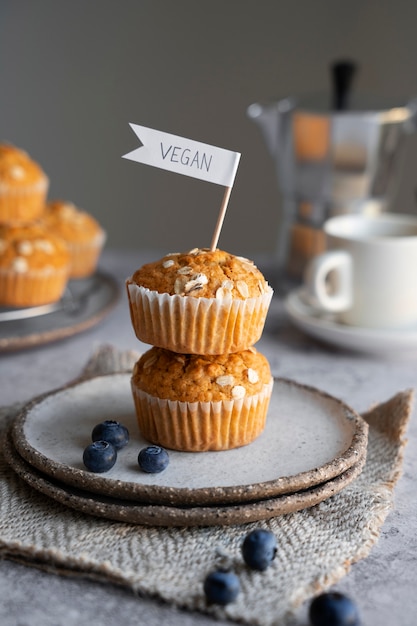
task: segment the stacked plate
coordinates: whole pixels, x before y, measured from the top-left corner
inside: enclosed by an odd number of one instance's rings
[[[250,445],[229,451],[190,453],[169,451],[170,462],[166,470],[158,474],[146,474],[140,470],[137,460],[139,451],[149,443],[138,432],[130,388],[130,373],[122,373],[85,380],[40,397],[29,403],[11,426],[5,446],[6,459],[15,471],[32,487],[66,506],[92,515],[131,523],[166,526],[228,525],[261,520],[296,511],[316,504],[339,492],[360,474],[365,463],[368,431],[366,422],[343,402],[318,390],[283,379],[275,379],[266,428],[260,437]],[[84,468],[82,458],[84,448],[90,443],[93,426],[107,419],[121,421],[130,430],[130,443],[120,451],[115,466],[106,474],[94,474]]]

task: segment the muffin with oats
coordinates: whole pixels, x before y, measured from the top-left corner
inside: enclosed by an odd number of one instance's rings
[[[0,147],[0,223],[14,223],[19,224],[36,220],[43,212],[50,181],[40,166],[24,151],[11,145],[3,143]]]
[[[68,280],[70,268],[70,256],[65,242],[37,224],[26,224],[21,226],[11,225],[0,225],[0,306],[22,307],[48,304],[59,300],[65,289]]]
[[[70,279],[85,278],[93,274],[96,269],[99,257],[106,239],[106,234],[94,217],[85,211],[78,208],[72,203],[59,200],[55,200],[48,203],[41,221],[49,231],[62,238],[67,244],[71,257]]]
[[[131,384],[139,428],[143,436],[152,443],[168,448],[183,451],[227,450],[248,444],[261,434],[264,428],[273,383],[268,360],[253,347],[239,352],[214,356],[176,353],[165,349],[153,347],[136,362],[132,373]]]
[[[132,324],[138,339],[151,345],[182,353],[213,355],[241,351],[256,343],[261,336],[273,292],[262,274],[252,261],[221,250],[196,249],[186,253],[170,254],[155,262],[147,264],[138,269],[126,282]]]

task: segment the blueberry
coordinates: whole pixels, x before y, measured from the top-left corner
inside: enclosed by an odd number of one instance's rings
[[[242,553],[245,563],[252,569],[262,571],[266,569],[271,563],[275,557],[277,552],[277,543],[275,535],[271,531],[260,529],[256,529],[248,534],[245,538],[242,545]]]
[[[209,574],[204,581],[204,590],[206,597],[209,602],[214,604],[225,605],[235,600],[240,590],[240,583],[238,578],[235,573],[228,571],[218,570]]]
[[[88,470],[97,473],[101,473],[109,471],[114,465],[117,459],[117,452],[115,448],[111,443],[104,441],[95,441],[86,447],[83,454],[83,461]]]
[[[320,595],[313,599],[310,606],[309,613],[310,623],[314,626],[360,626],[359,614],[356,606],[350,598],[338,592],[328,592]]]
[[[111,443],[117,450],[122,448],[128,444],[129,440],[129,432],[126,427],[117,421],[113,420],[107,420],[95,426],[92,432],[92,442],[102,440]]]
[[[152,445],[140,450],[138,457],[138,462],[141,469],[148,473],[158,473],[164,470],[169,465],[169,456],[166,450],[160,446]]]

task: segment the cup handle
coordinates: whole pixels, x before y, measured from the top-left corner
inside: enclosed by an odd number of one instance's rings
[[[307,297],[313,307],[330,312],[340,312],[349,309],[352,303],[352,263],[350,255],[347,252],[338,250],[333,250],[324,253],[313,258],[307,266],[304,277],[304,281]]]

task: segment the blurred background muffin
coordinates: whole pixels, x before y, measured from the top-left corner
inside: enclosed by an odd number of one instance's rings
[[[13,225],[0,225],[0,306],[22,307],[48,304],[59,300],[64,292],[69,277],[70,265],[70,254],[64,241],[38,224],[26,224],[21,226]]]
[[[55,200],[48,203],[40,222],[52,233],[62,238],[67,244],[71,257],[70,279],[75,279],[89,277],[96,269],[98,260],[106,239],[106,234],[94,217],[85,211],[78,208],[72,203],[59,200]]]
[[[34,161],[26,152],[9,144],[4,143],[0,145],[0,223],[15,223],[19,224],[32,221],[40,216],[44,209],[47,194],[49,187],[49,180],[39,164]]]

